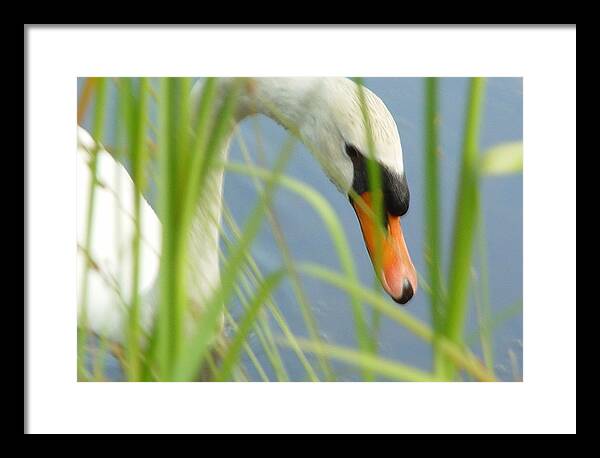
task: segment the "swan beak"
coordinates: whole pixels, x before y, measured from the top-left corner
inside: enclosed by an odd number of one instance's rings
[[[404,239],[399,216],[386,214],[387,230],[381,233],[379,244],[381,248],[379,251],[380,255],[377,255],[378,249],[377,233],[380,227],[374,220],[374,210],[372,206],[370,192],[361,193],[362,203],[351,201],[358,218],[367,249],[376,272],[385,290],[397,303],[404,304],[410,300],[416,291],[417,287],[417,277],[416,270],[412,262]]]

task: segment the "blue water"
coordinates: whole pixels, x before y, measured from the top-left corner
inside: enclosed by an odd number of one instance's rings
[[[522,175],[484,178],[482,183],[491,308],[493,315],[499,315],[522,300],[523,232]],[[424,178],[423,93],[423,80],[419,78],[365,78],[364,83],[384,101],[398,124],[404,155],[405,168],[411,192],[410,210],[402,219],[404,234],[417,270],[425,275],[423,182]],[[440,84],[441,123],[440,127],[441,159],[442,223],[444,250],[444,265],[448,266],[463,128],[467,83],[466,78],[444,78]],[[338,269],[337,256],[320,218],[301,198],[284,190],[279,190],[273,207],[294,260],[312,262]],[[367,285],[373,284],[373,271],[354,212],[345,196],[339,194],[323,173],[317,162],[302,144],[298,144],[285,172],[317,189],[331,204],[345,229],[361,281]],[[506,141],[522,140],[523,132],[522,80],[518,78],[489,78],[487,82],[485,106],[481,137],[481,150]],[[355,348],[354,327],[351,311],[344,294],[332,287],[309,278],[302,278],[305,293],[313,308],[323,337],[329,342]],[[513,370],[519,378],[522,372],[522,313],[518,311],[499,323],[493,333],[494,355],[497,374],[504,380],[514,380]],[[382,317],[379,347],[382,355],[425,369],[431,368],[431,348],[394,322]],[[268,118],[260,116],[244,121],[239,127],[252,152],[257,151],[255,123],[259,126],[267,164],[273,164],[288,134]],[[229,173],[225,180],[224,194],[226,203],[241,226],[258,198],[252,179]],[[269,224],[265,223],[252,248],[252,252],[263,272],[271,272],[283,264]],[[284,282],[275,294],[275,298],[293,332],[301,336],[308,335],[290,283]],[[428,298],[421,289],[406,307],[409,311],[426,322],[430,321]],[[298,361],[290,351],[282,350],[286,366],[292,380],[305,380],[306,374]],[[343,365],[335,365],[341,380],[354,380],[357,376],[355,371]],[[255,336],[250,342],[266,370],[270,366]],[[230,160],[241,162],[245,161],[235,140],[230,151]],[[475,311],[472,303],[467,333],[477,329]],[[474,339],[472,349],[480,354],[478,340]],[[239,313],[239,308],[233,303],[234,314]]]

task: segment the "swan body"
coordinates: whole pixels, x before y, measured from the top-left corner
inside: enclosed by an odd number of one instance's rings
[[[366,123],[356,83],[346,78],[250,78],[245,80],[237,105],[236,122],[254,114],[264,114],[286,127],[292,126],[300,139],[314,155],[329,178],[342,193],[360,195],[363,203],[359,204],[349,196],[358,218],[368,250],[384,287],[396,302],[405,303],[416,291],[416,272],[408,254],[400,226],[400,216],[408,210],[409,193],[403,166],[400,138],[395,121],[381,100],[365,87],[363,93],[373,145],[373,155],[381,170],[387,233],[383,245],[383,258],[376,263],[374,251],[375,240],[373,217],[364,209],[371,204],[366,168],[369,148]],[[78,279],[83,279],[86,262],[91,259],[86,310],[87,326],[95,332],[117,342],[122,341],[124,325],[132,290],[131,281],[134,185],[126,170],[83,129],[78,128],[78,167]],[[224,169],[215,168],[207,178],[203,188],[203,198],[199,200],[189,235],[188,297],[193,307],[200,309],[219,282],[219,229]],[[149,331],[157,304],[157,281],[160,251],[161,223],[149,204],[142,200],[141,297],[141,323],[144,330]],[[85,234],[89,184],[92,176],[89,164],[90,151],[98,147],[97,185],[94,206],[94,220],[90,253],[85,253]],[[235,79],[223,78],[219,80],[218,92],[223,96]],[[203,82],[198,82],[194,87],[192,96],[196,104]],[[229,139],[221,151],[221,159],[226,160],[229,147]],[[77,302],[82,303],[80,287]]]
[[[133,265],[132,241],[135,233],[134,216],[134,184],[126,169],[111,156],[102,146],[97,144],[85,129],[78,127],[77,170],[77,244],[78,304],[83,304],[82,289],[86,261],[91,260],[88,276],[88,295],[85,319],[93,331],[117,342],[122,341],[122,333],[133,289],[132,273]],[[158,274],[161,237],[161,225],[157,216],[146,200],[142,198],[141,213],[140,284],[141,308],[140,321],[147,330],[151,324],[156,293],[156,279]],[[92,178],[90,160],[95,148],[99,148],[97,152],[97,183],[94,199],[94,221],[91,234],[90,253],[86,252],[85,247],[89,191]],[[81,307],[77,318],[83,319]]]

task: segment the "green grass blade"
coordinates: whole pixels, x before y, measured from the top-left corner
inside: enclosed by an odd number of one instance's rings
[[[383,255],[383,238],[384,228],[382,224],[384,213],[381,170],[376,160],[375,151],[371,121],[364,88],[362,78],[356,78],[358,96],[365,129],[365,134],[367,146],[367,172],[372,205],[372,210],[375,216],[375,220],[380,227],[376,239],[374,266],[377,276],[381,270]]]
[[[293,335],[290,330],[282,314],[273,298],[269,298],[267,304],[267,308],[273,318],[281,331],[287,338],[293,339]],[[256,286],[264,280],[264,276],[261,271],[257,263],[249,252],[246,261],[248,269],[245,273],[249,281]],[[283,362],[279,355],[278,348],[270,334],[268,317],[266,317],[264,325],[265,332],[269,340],[269,348],[264,347],[267,354],[273,354],[276,359],[271,362],[276,370],[279,365],[285,370]],[[317,375],[309,362],[300,349],[294,346],[294,351],[300,362],[303,366],[311,380],[318,381]],[[239,239],[241,232],[230,212],[225,208],[225,218],[233,234]]]
[[[493,176],[521,173],[523,169],[523,142],[507,142],[495,146],[485,151],[481,157],[480,170],[481,174]]]
[[[270,381],[268,376],[265,371],[262,365],[251,347],[248,343],[249,339],[243,342],[243,349],[248,358],[252,364],[258,375],[261,381],[266,382]],[[233,332],[237,333],[238,329],[238,324],[227,310],[225,310],[225,321],[228,326],[230,326]],[[245,370],[245,368],[239,367],[242,365],[238,365],[234,370]]]
[[[479,326],[480,342],[485,363],[491,372],[494,372],[494,361],[493,338],[491,323],[491,308],[489,288],[489,274],[485,230],[485,223],[483,215],[483,210],[480,206],[479,210],[478,233],[478,244],[477,249],[479,257],[479,262],[480,278],[478,284],[479,297],[476,301]]]
[[[101,334],[98,338],[98,346],[95,352],[93,364],[93,375],[94,381],[104,381],[105,379],[104,375],[105,369],[105,365],[108,354],[108,342],[106,338]]]
[[[371,327],[372,345],[372,352],[376,355],[379,351],[379,338],[381,330],[381,321],[382,315],[380,311],[376,308],[372,308],[371,313],[371,319],[370,323]],[[380,283],[376,275],[374,275],[373,280],[373,285],[372,290],[381,292],[382,288]]]
[[[92,131],[92,136],[95,141],[94,149],[90,151],[91,159],[89,164],[92,178],[88,190],[88,198],[86,219],[84,247],[85,253],[91,253],[91,243],[93,235],[95,192],[97,184],[97,175],[98,153],[100,146],[100,140],[103,134],[105,119],[106,93],[106,82],[104,78],[98,78],[96,85],[96,93]],[[87,320],[89,271],[91,260],[88,255],[87,261],[85,264],[81,287],[82,294],[80,307],[81,319],[80,317],[81,328],[77,335],[78,339],[77,343],[78,355],[77,366],[78,364],[78,374],[85,374],[85,351],[88,337]]]
[[[267,307],[275,322],[285,337],[290,343],[293,350],[306,372],[308,377],[312,381],[319,381],[316,373],[312,366],[300,348],[294,344],[294,336],[284,318],[275,301],[270,298],[267,303]],[[282,369],[285,376],[285,369],[277,348],[270,336],[266,335],[269,342],[273,342],[274,348],[267,344],[261,338],[260,330],[259,328],[257,334],[270,361],[278,375]],[[256,262],[249,252],[246,261],[249,269],[245,273],[253,284],[257,285],[263,281],[264,277],[260,270]],[[241,233],[239,228],[226,208],[225,209],[225,218],[234,235],[239,238]],[[264,324],[265,334],[268,334],[269,326],[268,322]],[[242,284],[244,282],[242,276]]]
[[[267,316],[261,313],[254,327],[255,332],[259,342],[272,367],[278,381],[289,381],[286,369],[270,329]],[[243,268],[240,273],[238,282],[233,285],[235,293],[246,312],[249,307],[249,302],[257,287],[263,283],[264,279],[255,277],[248,266],[250,260],[246,259],[246,264]],[[228,238],[223,232],[221,236],[227,249],[230,250],[235,250],[235,243]],[[228,261],[226,257],[221,251],[220,258],[224,264]],[[225,210],[228,225],[230,216]],[[267,303],[272,302],[272,298],[268,297]],[[239,231],[236,236],[239,241]],[[247,257],[251,257],[250,252]],[[226,308],[226,314],[229,314]]]
[[[518,300],[491,316],[487,324],[490,335],[493,335],[494,330],[498,328],[509,320],[522,313],[523,307],[522,300]],[[480,331],[474,331],[467,336],[466,341],[468,345],[474,344],[479,337]]]
[[[175,162],[173,169],[172,186],[177,190],[177,194],[172,196],[175,215],[176,226],[173,231],[174,238],[172,247],[174,256],[173,277],[174,288],[171,305],[171,353],[174,360],[183,350],[186,338],[185,333],[185,321],[187,317],[188,304],[187,289],[187,241],[189,233],[190,223],[186,216],[190,210],[185,206],[186,202],[182,197],[190,194],[188,187],[189,183],[185,180],[192,158],[190,149],[191,141],[191,121],[190,116],[191,106],[190,102],[191,84],[191,78],[171,78],[172,90],[172,101],[171,116],[173,116],[170,135],[173,143],[173,148],[170,153],[174,155]]]
[[[317,321],[310,304],[308,302],[298,274],[295,269],[295,264],[282,231],[274,210],[269,210],[267,214],[274,236],[290,280],[295,296],[300,308],[310,339],[315,342],[319,343],[322,339],[319,333]],[[331,381],[335,380],[335,375],[331,366],[326,357],[321,354],[316,354],[319,365],[327,381]],[[253,165],[248,148],[241,134],[238,137],[240,148],[248,165]],[[310,364],[304,364],[309,379],[314,381],[318,380]],[[257,192],[262,193],[264,190],[257,177],[251,177]],[[303,357],[301,357],[301,361],[309,362]],[[298,351],[302,352],[297,346],[293,346]],[[256,138],[261,138],[258,134]]]
[[[268,183],[265,192],[249,217],[236,249],[232,252],[221,276],[221,284],[208,302],[202,318],[198,324],[196,331],[185,352],[178,358],[174,375],[174,380],[189,380],[193,378],[198,367],[207,353],[209,346],[217,331],[217,320],[221,316],[224,305],[229,299],[233,292],[232,286],[236,279],[245,259],[245,255],[259,230],[266,210],[272,200],[274,191],[278,182],[278,178],[290,156],[295,139],[291,136],[287,146],[278,159]]]
[[[367,170],[370,196],[372,205],[372,210],[375,215],[374,220],[379,228],[376,232],[375,243],[375,255],[373,260],[374,271],[378,277],[382,271],[383,259],[383,237],[385,229],[382,223],[387,218],[384,218],[384,208],[381,169],[376,159],[371,120],[366,98],[365,90],[363,84],[362,78],[356,78],[358,96],[361,107],[361,111],[365,128],[365,134],[367,146]],[[370,333],[369,350],[375,354],[377,343],[372,333]],[[367,372],[364,375],[366,381],[372,380],[372,375]],[[363,346],[363,351],[367,347]],[[357,307],[363,307],[358,304]]]
[[[479,174],[479,134],[482,115],[485,81],[481,78],[473,78],[470,83],[469,96],[466,114],[463,151],[460,178],[456,201],[452,252],[449,270],[449,279],[446,327],[446,335],[453,343],[462,344],[463,335],[468,306],[468,296],[469,280],[473,249],[476,231],[479,200],[478,180]],[[445,370],[448,377],[453,378],[455,373],[454,368],[447,363]]]
[[[429,382],[438,381],[434,375],[409,366],[374,355],[370,352],[362,352],[351,349],[329,344],[319,344],[309,341],[301,339],[297,339],[298,343],[305,351],[309,351],[314,353],[321,352],[325,354],[330,358],[335,359],[353,365],[363,372],[368,372],[374,374],[393,380],[402,381]],[[282,342],[282,345],[287,345],[287,342]]]
[[[424,170],[425,192],[424,196],[426,243],[425,259],[427,263],[429,277],[431,312],[433,327],[436,335],[443,333],[443,309],[442,256],[440,214],[441,216],[439,165],[439,133],[438,78],[425,78],[425,165]],[[434,340],[433,348],[434,368],[436,373],[440,374],[442,362],[440,353]]]
[[[351,255],[351,251],[340,221],[328,202],[316,191],[303,183],[286,176],[279,176],[278,183],[297,194],[307,201],[318,213],[325,225],[331,238],[337,253],[341,268],[346,276],[358,283],[355,267]],[[361,304],[351,290],[348,294],[351,302],[353,315],[355,322],[359,346],[363,350],[368,351],[372,348],[370,335]],[[244,175],[254,176],[268,180],[272,178],[272,173],[259,167],[228,162],[225,166],[227,170]]]
[[[177,223],[177,194],[178,184],[176,178],[177,163],[175,158],[176,152],[172,138],[175,127],[176,117],[173,113],[176,93],[173,81],[169,78],[161,78],[160,82],[159,105],[159,130],[158,134],[159,168],[159,214],[162,224],[161,254],[159,275],[160,297],[157,320],[156,333],[156,349],[155,353],[157,374],[160,380],[168,380],[170,372],[170,366],[173,356],[171,337],[171,330],[174,326],[172,312],[173,306],[172,302],[177,300],[176,286],[177,266],[175,250]]]
[[[269,295],[279,284],[284,276],[284,271],[278,271],[268,276],[259,288],[248,308],[246,313],[239,325],[237,333],[231,341],[228,350],[223,358],[221,366],[215,377],[216,381],[224,381],[230,378],[233,369],[240,357],[243,345],[247,338],[258,317],[260,311],[264,305]]]
[[[128,380],[133,381],[141,381],[141,362],[140,347],[141,341],[140,322],[140,299],[139,292],[140,270],[140,253],[143,221],[141,212],[142,196],[145,186],[146,178],[145,173],[147,158],[145,143],[146,133],[145,124],[148,101],[148,82],[146,78],[139,78],[139,84],[137,101],[131,100],[128,107],[132,129],[129,133],[129,142],[131,154],[131,166],[134,189],[133,203],[134,211],[133,219],[135,227],[132,243],[132,254],[133,258],[132,269],[132,294],[129,312],[128,328],[126,332],[127,340]]]
[[[358,298],[374,307],[378,308],[384,315],[403,326],[412,333],[426,342],[432,344],[434,337],[434,332],[430,327],[404,310],[392,304],[370,289],[349,280],[344,276],[316,264],[304,263],[298,266],[298,270],[303,273],[326,282],[346,291],[352,291]],[[440,350],[448,360],[480,381],[494,381],[495,377],[488,370],[471,352],[457,345],[445,338],[439,338],[438,342]]]

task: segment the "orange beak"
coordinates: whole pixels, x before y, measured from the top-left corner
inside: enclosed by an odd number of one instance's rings
[[[365,192],[360,196],[363,202],[352,202],[359,221],[366,246],[375,270],[386,292],[398,303],[405,304],[412,298],[417,288],[417,274],[409,254],[403,235],[399,216],[386,215],[387,230],[379,234],[380,226],[374,220],[374,211],[372,207],[371,196],[369,192]]]

